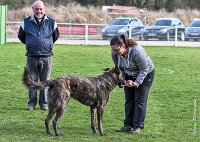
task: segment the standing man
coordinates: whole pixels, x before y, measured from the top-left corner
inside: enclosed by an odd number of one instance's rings
[[[48,80],[50,77],[51,70],[52,64],[52,58],[53,52],[52,54],[53,45],[58,38],[59,36],[59,32],[57,26],[57,24],[55,20],[45,15],[45,9],[44,4],[41,0],[36,0],[33,4],[32,8],[33,12],[33,15],[26,18],[25,18],[20,27],[18,35],[19,40],[26,45],[26,54],[27,58],[26,67],[30,73],[33,80],[36,81],[41,81]],[[37,103],[37,91],[29,90],[29,100],[27,110],[34,110]],[[40,91],[39,98],[39,104],[41,109],[44,110],[48,110],[47,101],[47,91],[48,90],[44,89]]]

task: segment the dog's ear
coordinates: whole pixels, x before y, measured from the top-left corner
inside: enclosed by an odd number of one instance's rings
[[[103,72],[107,72],[110,68],[105,68],[101,70],[105,71]]]
[[[120,70],[117,65],[116,67],[115,65],[114,69],[118,72],[120,72]]]
[[[118,66],[113,67],[117,70],[119,70]]]

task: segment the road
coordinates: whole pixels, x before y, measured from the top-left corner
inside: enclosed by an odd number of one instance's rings
[[[140,45],[147,46],[174,46],[191,47],[200,47],[200,42],[183,41],[179,41],[176,43],[173,41],[137,41]],[[61,38],[56,41],[56,44],[63,44],[80,45],[108,45],[108,46],[110,45],[108,40],[88,40],[87,42],[84,40],[63,39],[62,40]],[[15,38],[9,38],[8,37],[7,42],[20,42],[19,39]]]

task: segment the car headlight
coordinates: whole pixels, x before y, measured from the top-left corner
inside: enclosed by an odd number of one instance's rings
[[[119,31],[118,29],[118,33],[125,33],[126,32],[126,28],[124,27],[123,29],[122,27]]]
[[[167,32],[167,29],[162,29],[159,31],[163,34]]]
[[[185,32],[185,33],[189,33],[189,31],[186,27]]]
[[[105,32],[105,28],[104,29],[103,27],[102,32]]]
[[[141,32],[144,33],[148,32],[148,30],[146,29],[142,29]]]

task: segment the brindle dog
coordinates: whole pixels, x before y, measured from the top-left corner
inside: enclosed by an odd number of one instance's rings
[[[23,82],[28,89],[32,89],[39,90],[43,88],[48,88],[48,114],[45,120],[46,132],[51,135],[49,123],[55,113],[57,113],[53,121],[53,126],[55,133],[55,135],[59,136],[61,135],[58,130],[58,122],[64,112],[70,98],[71,97],[77,100],[85,105],[90,106],[91,118],[91,128],[93,131],[93,133],[98,133],[96,126],[96,113],[97,111],[98,128],[100,135],[104,135],[102,124],[102,120],[104,108],[108,101],[110,92],[118,85],[123,82],[122,72],[116,67],[109,69],[104,69],[105,72],[103,74],[96,77],[92,77],[70,76],[66,76],[60,77],[54,80],[48,80],[40,82],[34,82],[31,77],[27,69],[25,68],[23,76]]]

